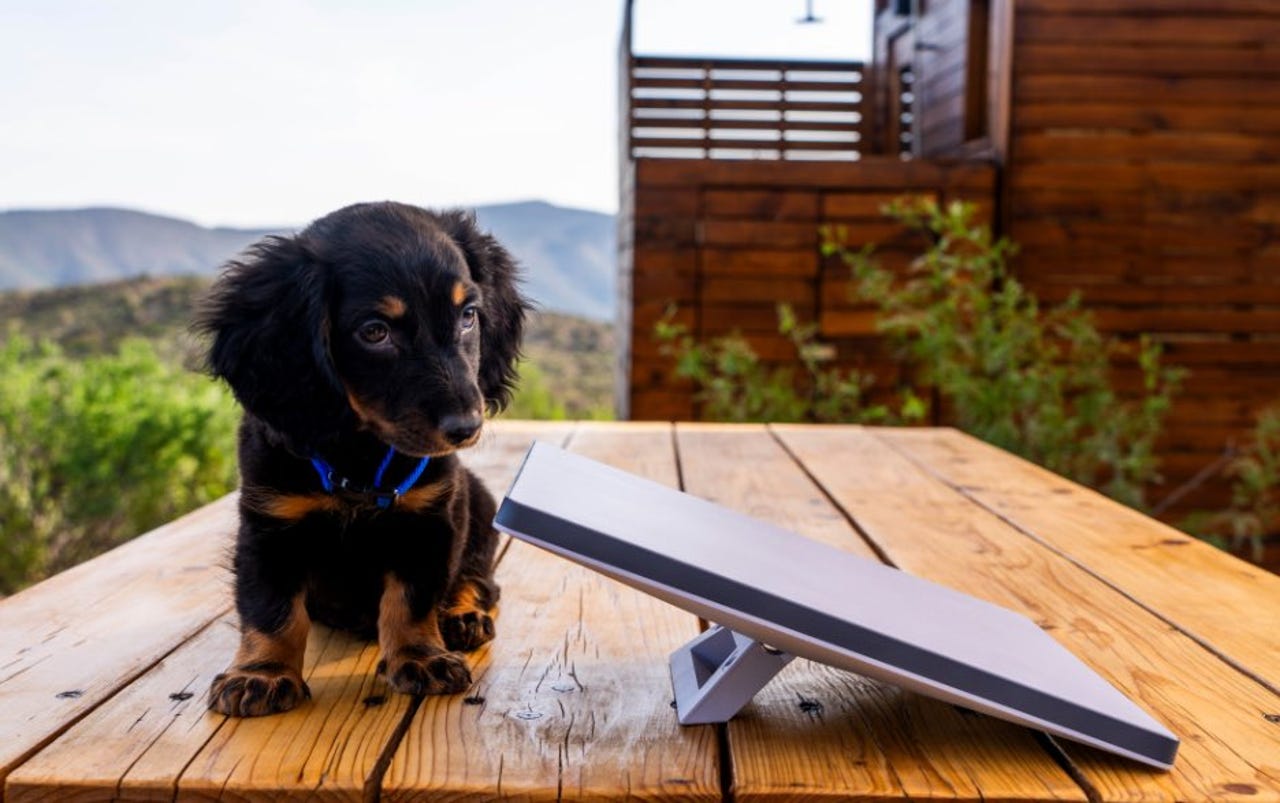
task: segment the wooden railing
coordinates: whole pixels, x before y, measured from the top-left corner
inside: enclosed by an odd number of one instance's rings
[[[862,156],[867,138],[864,126],[865,66],[858,62],[632,56],[623,81],[622,120],[624,154],[634,158],[781,159],[835,161],[856,161]]]

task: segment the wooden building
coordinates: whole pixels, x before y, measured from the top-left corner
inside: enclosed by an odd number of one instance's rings
[[[619,242],[622,350],[618,371],[620,414],[635,419],[697,417],[691,388],[675,380],[653,337],[653,326],[669,303],[700,338],[741,331],[767,359],[788,359],[790,349],[777,333],[775,304],[789,301],[836,348],[840,360],[865,366],[887,383],[897,379],[875,344],[873,316],[846,301],[847,270],[819,257],[819,225],[845,223],[855,242],[889,242],[890,259],[915,247],[878,214],[881,203],[905,191],[976,200],[996,227],[1021,245],[1014,271],[1042,299],[1059,300],[1078,289],[1103,330],[1128,336],[1147,331],[1165,343],[1168,361],[1190,369],[1160,448],[1167,492],[1216,461],[1228,446],[1243,439],[1263,407],[1280,402],[1280,74],[1280,1],[1256,0],[876,0],[873,63],[649,57],[631,52],[629,5],[620,51],[622,165]],[[1226,484],[1218,480],[1183,498],[1181,508],[1225,504]],[[1137,371],[1121,371],[1121,384],[1138,382]]]

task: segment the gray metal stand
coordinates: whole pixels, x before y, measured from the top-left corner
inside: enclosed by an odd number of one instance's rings
[[[748,637],[721,626],[716,625],[670,654],[670,666],[679,722],[684,725],[728,722],[775,675],[795,657],[770,648]]]

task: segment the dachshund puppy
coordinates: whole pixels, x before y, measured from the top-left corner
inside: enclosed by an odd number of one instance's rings
[[[208,707],[228,715],[255,716],[290,710],[311,695],[301,673],[308,628],[313,620],[378,640],[381,656],[379,671],[394,689],[411,694],[447,694],[466,690],[472,679],[462,655],[493,638],[498,589],[493,580],[495,500],[454,453],[477,442],[486,412],[501,409],[510,399],[527,305],[517,290],[515,262],[493,237],[478,230],[473,216],[456,210],[440,213],[390,202],[352,205],[317,220],[295,237],[267,237],[223,270],[201,308],[196,328],[212,336],[208,368],[229,383],[245,412],[239,434],[240,524],[234,557],[235,599],[242,630],[240,647],[228,669],[213,680]]]

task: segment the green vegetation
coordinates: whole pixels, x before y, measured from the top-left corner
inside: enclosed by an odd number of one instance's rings
[[[928,198],[895,203],[886,212],[911,229],[927,235],[931,244],[903,275],[880,267],[869,249],[853,253],[842,246],[840,230],[825,231],[825,253],[841,256],[852,268],[851,294],[878,307],[878,324],[912,379],[897,391],[903,401],[897,411],[863,401],[871,378],[822,366],[816,356],[824,353],[813,326],[799,327],[789,310],[781,309],[781,331],[791,337],[806,373],[797,376],[788,368],[766,369],[747,343],[737,336],[700,344],[667,319],[654,332],[676,362],[677,374],[697,380],[708,415],[731,420],[915,421],[928,414],[923,399],[937,396],[944,419],[979,437],[1136,506],[1143,505],[1143,485],[1157,477],[1153,446],[1181,373],[1161,366],[1159,347],[1145,339],[1133,346],[1102,336],[1077,298],[1046,308],[1007,271],[1006,261],[1014,246],[1006,240],[993,240],[988,227],[973,225],[973,207],[958,203],[942,208]],[[1122,359],[1136,359],[1146,390],[1139,399],[1123,399],[1110,384],[1110,369]]]
[[[525,335],[519,385],[512,403],[502,417],[516,419],[610,419],[614,417],[613,393],[614,333],[611,325],[553,313],[536,313],[530,318]]]
[[[794,365],[765,366],[747,341],[739,335],[720,337],[701,344],[681,324],[673,323],[677,309],[670,308],[654,329],[664,355],[674,357],[677,376],[693,380],[699,389],[695,398],[704,405],[704,415],[710,419],[744,422],[802,422],[821,423],[848,422],[871,423],[913,422],[922,419],[926,409],[922,401],[908,391],[896,414],[887,404],[867,404],[864,393],[874,379],[857,371],[828,365],[834,356],[830,348],[818,341],[816,325],[800,323],[789,305],[779,305],[779,332],[791,340],[801,372],[797,374]]]
[[[1232,480],[1232,497],[1230,506],[1224,511],[1195,513],[1182,524],[1184,529],[1223,547],[1238,551],[1247,547],[1255,562],[1262,562],[1266,536],[1280,532],[1280,407],[1263,412],[1249,442],[1226,469]]]
[[[973,225],[973,206],[957,202],[943,208],[930,199],[911,199],[892,204],[886,213],[911,228],[929,234],[932,244],[902,277],[877,265],[869,251],[853,252],[840,248],[838,231],[828,238],[827,251],[839,254],[852,266],[857,296],[879,306],[879,326],[902,359],[914,368],[918,384],[938,391],[951,421],[967,432],[1138,508],[1144,506],[1144,485],[1158,478],[1154,444],[1181,378],[1181,371],[1161,366],[1160,346],[1146,338],[1132,345],[1101,335],[1076,295],[1058,306],[1044,307],[1006,268],[1014,246],[1006,239],[993,240],[989,227]],[[1123,359],[1135,359],[1142,376],[1144,392],[1138,399],[1123,399],[1112,386],[1111,369]]]
[[[25,583],[58,571],[229,492],[235,485],[234,431],[239,414],[228,390],[163,358],[144,340],[125,340],[115,352],[77,360],[67,356],[59,346],[13,334],[0,348],[0,547],[0,593],[11,592]]]
[[[226,387],[192,370],[200,346],[185,334],[195,297],[209,284],[206,278],[177,277],[43,291],[0,294],[0,318],[11,324],[7,337],[0,337],[0,596],[92,556],[230,491],[236,485],[234,437],[239,411]],[[612,332],[609,325],[543,313],[530,321],[521,387],[506,417],[595,418],[612,417]]]

